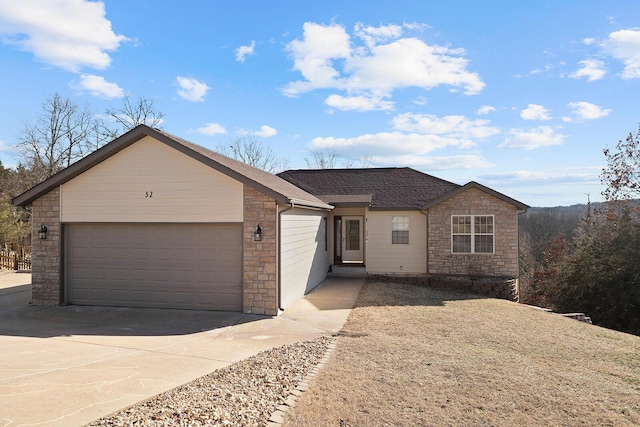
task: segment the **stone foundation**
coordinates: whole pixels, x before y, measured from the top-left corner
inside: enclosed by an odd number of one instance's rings
[[[374,280],[401,283],[406,283],[421,286],[426,286],[438,289],[477,294],[493,298],[505,299],[512,301],[518,301],[518,294],[517,279],[512,278],[494,277],[475,278],[454,276],[401,275],[393,274],[375,274],[367,273],[367,280]]]

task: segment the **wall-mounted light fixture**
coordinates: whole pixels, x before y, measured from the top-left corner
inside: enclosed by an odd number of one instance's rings
[[[259,224],[258,224],[253,236],[253,240],[256,241],[262,241],[262,237],[263,231]]]
[[[48,228],[43,224],[41,224],[41,226],[38,232],[38,238],[42,240],[45,240],[47,237]]]

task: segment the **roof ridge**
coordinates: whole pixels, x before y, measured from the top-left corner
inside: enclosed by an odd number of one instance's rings
[[[54,175],[12,199],[14,205],[26,206],[39,197],[52,189],[71,180],[100,163],[115,155],[146,136],[153,138],[212,168],[256,189],[283,203],[290,203],[295,202],[304,206],[325,209],[333,208],[312,194],[293,184],[279,176],[262,170],[167,132],[152,128],[146,125],[141,124]]]
[[[426,203],[459,188],[459,185],[414,169],[410,167],[387,167],[383,168],[309,169],[290,170],[281,172],[279,176],[315,195],[352,195],[373,194],[371,207],[381,209],[418,209]]]
[[[358,168],[314,168],[292,169],[288,169],[283,171],[279,173],[294,172],[312,172],[335,171],[367,171],[386,170],[409,169],[413,169],[409,167],[404,166],[402,167],[380,167]]]

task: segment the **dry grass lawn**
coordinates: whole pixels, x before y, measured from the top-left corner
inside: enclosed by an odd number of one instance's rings
[[[313,380],[309,389],[288,416],[285,426],[411,426],[424,425],[447,426],[613,426],[640,425],[640,337],[621,333],[565,318],[511,302],[452,293],[408,285],[385,283],[366,283],[328,363]]]

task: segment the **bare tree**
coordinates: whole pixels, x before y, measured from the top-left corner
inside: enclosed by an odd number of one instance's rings
[[[607,187],[602,193],[608,201],[623,199],[630,199],[634,197],[640,196],[640,128],[635,135],[630,133],[624,141],[620,140],[616,146],[615,152],[607,148],[603,150],[607,161],[607,165],[603,170],[601,177],[602,183]]]
[[[275,173],[284,170],[287,166],[288,160],[277,157],[271,148],[267,147],[259,140],[252,136],[246,136],[237,138],[227,145],[219,145],[215,148],[223,154],[227,156],[243,162],[254,167],[264,170],[270,173]]]
[[[346,158],[341,157],[336,151],[328,148],[312,151],[313,158],[305,158],[305,161],[308,167],[312,169],[332,169],[340,167],[347,169],[356,167],[356,161]],[[372,158],[367,156],[362,156],[357,159],[358,167],[363,168],[370,167]],[[340,162],[340,166],[338,164]]]
[[[32,171],[37,182],[49,177],[83,157],[90,149],[88,144],[89,140],[100,140],[99,131],[101,127],[99,121],[87,106],[82,108],[75,102],[67,98],[63,98],[57,93],[43,101],[42,112],[33,123],[25,123],[23,131],[19,138],[18,149],[24,157],[24,163]]]
[[[371,167],[373,159],[373,157],[372,156],[368,156],[362,155],[364,156],[360,156],[358,160],[359,166],[361,168],[367,168]]]
[[[160,128],[164,120],[164,113],[155,110],[153,101],[145,98],[139,98],[132,103],[131,96],[126,96],[123,101],[123,105],[119,108],[111,108],[106,110],[109,120],[114,123],[117,127],[107,129],[107,134],[112,140],[141,124],[145,124],[154,128]]]
[[[313,157],[311,159],[305,158],[305,161],[308,167],[314,169],[331,169],[336,168],[339,157],[336,151],[327,148],[325,149],[317,150],[312,152]]]

